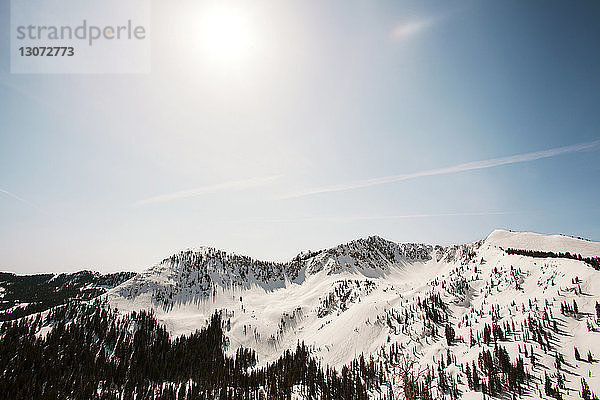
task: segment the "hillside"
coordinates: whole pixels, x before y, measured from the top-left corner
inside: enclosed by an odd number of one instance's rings
[[[62,332],[72,329],[103,348],[102,368],[107,371],[122,368],[137,382],[143,382],[144,374],[135,369],[135,359],[154,372],[146,392],[158,395],[195,391],[217,399],[229,390],[213,386],[225,382],[238,398],[258,398],[286,393],[293,398],[326,398],[417,399],[446,398],[481,399],[483,394],[498,398],[525,397],[529,398],[590,399],[600,391],[600,273],[586,260],[600,257],[600,243],[558,235],[551,236],[497,230],[481,241],[447,247],[423,244],[399,244],[376,236],[352,241],[329,249],[301,253],[288,262],[274,263],[205,247],[182,251],[100,295],[106,310],[82,308],[85,302],[70,302],[67,309],[53,308],[30,323],[29,334],[42,339],[40,352],[53,350]],[[221,378],[201,375],[182,366],[195,362],[201,352],[208,352],[219,359]],[[196,338],[209,332],[216,348],[197,347]],[[118,385],[111,388],[103,384],[104,392],[119,397],[127,380],[117,379]],[[91,333],[85,333],[84,320],[98,320]],[[158,373],[153,364],[182,370]],[[139,345],[149,340],[148,349]],[[69,371],[69,363],[60,368]]]

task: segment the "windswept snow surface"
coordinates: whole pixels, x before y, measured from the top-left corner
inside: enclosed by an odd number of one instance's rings
[[[484,241],[463,245],[446,247],[411,244],[398,244],[376,237],[358,240],[332,249],[303,254],[288,263],[267,263],[206,248],[180,253],[110,291],[109,299],[121,312],[152,308],[173,335],[187,334],[205,325],[215,311],[222,310],[231,354],[240,346],[255,349],[261,365],[274,360],[301,341],[310,346],[314,355],[330,366],[339,368],[361,354],[386,363],[393,372],[396,364],[390,359],[389,347],[398,345],[404,354],[414,358],[420,368],[436,364],[450,350],[456,361],[445,367],[447,373],[457,378],[464,398],[481,398],[481,393],[470,393],[462,364],[477,362],[478,354],[485,349],[494,350],[494,343],[484,344],[480,336],[485,324],[511,327],[505,339],[496,342],[508,350],[512,362],[519,355],[524,358],[526,371],[536,377],[527,391],[536,399],[543,390],[543,375],[548,372],[556,384],[555,354],[563,354],[565,362],[562,372],[566,379],[565,399],[579,398],[581,376],[585,378],[593,392],[600,395],[600,327],[595,306],[600,300],[600,273],[582,261],[558,258],[535,258],[504,253],[507,248],[564,252],[590,257],[600,256],[600,243],[563,236],[551,236],[496,230]],[[445,306],[436,308],[443,320],[434,324],[423,301],[439,295]],[[539,323],[549,334],[549,347],[536,341],[531,326]],[[445,317],[456,331],[456,340],[449,347],[444,337]],[[561,303],[572,305],[575,300],[579,313],[561,313]],[[574,346],[586,361],[575,360]],[[535,353],[535,364],[522,353]],[[588,351],[595,361],[587,362]]]
[[[584,257],[596,257],[600,256],[600,242],[593,242],[588,240],[561,235],[545,235],[537,233],[527,232],[515,232],[504,230],[495,230],[487,237],[486,243],[497,246],[505,249],[510,248],[551,252],[559,253],[560,252],[569,252],[573,254],[580,254]]]

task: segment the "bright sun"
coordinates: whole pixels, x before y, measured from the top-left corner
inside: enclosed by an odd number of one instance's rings
[[[256,37],[256,31],[249,17],[239,8],[222,3],[218,4],[214,4],[206,10],[200,26],[202,47],[208,57],[211,61],[221,65],[226,65],[235,64],[241,62],[250,55],[255,45]]]

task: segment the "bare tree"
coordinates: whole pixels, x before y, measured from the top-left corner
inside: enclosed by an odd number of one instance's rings
[[[393,400],[415,400],[419,399],[424,400],[428,400],[432,399],[431,390],[434,387],[432,381],[428,368],[418,369],[416,360],[408,356],[404,355],[394,367],[398,370],[400,381],[397,390],[392,390]]]

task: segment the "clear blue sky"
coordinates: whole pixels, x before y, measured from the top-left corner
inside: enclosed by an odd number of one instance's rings
[[[151,75],[18,75],[9,73],[9,1],[0,4],[0,269],[22,273],[48,271],[143,269],[180,249],[206,244],[266,259],[286,260],[302,250],[322,248],[374,233],[393,240],[448,244],[478,240],[496,228],[570,234],[600,241],[600,1],[437,1],[431,2],[371,1],[264,1],[228,2],[237,17],[225,21],[233,32],[208,33],[202,28],[213,16],[205,1],[153,2]]]

